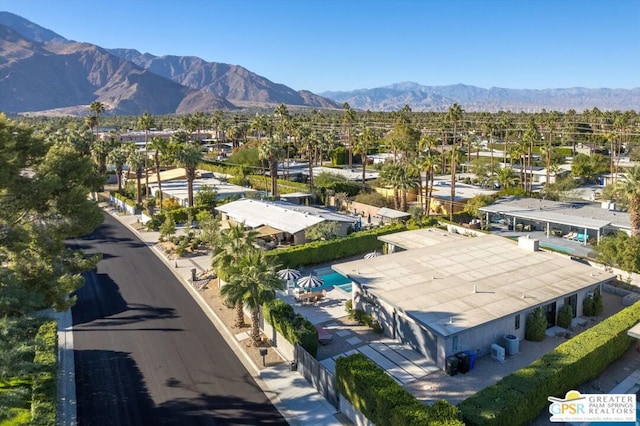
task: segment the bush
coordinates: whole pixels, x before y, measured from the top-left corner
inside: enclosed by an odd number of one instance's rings
[[[382,247],[382,242],[377,238],[381,235],[402,231],[406,229],[403,225],[398,224],[366,231],[362,231],[346,236],[324,241],[316,241],[283,249],[273,250],[266,253],[268,257],[275,257],[275,263],[286,265],[293,268],[303,265],[310,265],[327,262],[340,259],[362,253],[373,251]]]
[[[263,309],[264,318],[288,341],[293,344],[298,343],[310,354],[315,357],[318,349],[318,336],[317,331],[313,325],[299,314],[295,313],[292,306],[279,299],[275,299],[264,304]]]
[[[379,426],[390,425],[438,425],[461,426],[460,413],[458,409],[445,401],[439,401],[432,407],[421,403],[399,385],[394,380],[372,361],[362,354],[356,354],[346,357],[340,357],[336,362],[336,379],[338,390],[349,402],[373,423]]]
[[[564,397],[567,391],[573,389],[596,377],[630,348],[634,341],[626,332],[640,321],[640,303],[635,303],[584,332],[558,346],[555,350],[541,357],[529,366],[505,377],[494,385],[485,389],[458,405],[467,425],[529,425],[548,405],[547,396]]]
[[[545,334],[547,327],[547,322],[545,314],[542,308],[538,307],[533,310],[533,312],[528,315],[526,320],[525,339],[531,341],[539,342],[544,340]]]
[[[558,310],[557,324],[558,326],[566,329],[570,329],[573,318],[573,308],[569,305],[564,305]]]

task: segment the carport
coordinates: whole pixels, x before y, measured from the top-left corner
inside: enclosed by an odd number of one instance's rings
[[[492,205],[478,209],[486,214],[486,221],[489,222],[491,214],[496,214],[508,218],[512,225],[515,231],[517,228],[518,220],[521,220],[543,224],[547,237],[551,236],[552,226],[555,225],[567,227],[578,230],[585,235],[589,235],[589,231],[595,231],[595,238],[598,243],[604,227],[611,225],[610,221],[573,216],[543,209],[537,210],[525,210],[519,207],[514,207],[502,205]],[[588,239],[586,237],[582,242],[583,246],[587,244]]]

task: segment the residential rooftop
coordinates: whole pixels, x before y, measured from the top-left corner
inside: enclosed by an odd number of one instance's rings
[[[265,225],[289,233],[294,234],[320,222],[327,221],[348,222],[355,223],[356,219],[324,209],[290,203],[282,201],[267,201],[247,199],[242,199],[216,207],[216,210],[224,213],[237,222],[242,222],[250,228],[256,228]]]
[[[333,265],[333,269],[361,285],[371,294],[399,309],[442,336],[449,336],[524,310],[535,307],[573,292],[611,280],[615,275],[587,266],[562,255],[539,251],[535,252],[519,247],[516,242],[494,235],[460,238],[433,233],[433,243],[425,242],[426,246],[369,259],[364,259]],[[405,246],[411,239],[405,236]]]

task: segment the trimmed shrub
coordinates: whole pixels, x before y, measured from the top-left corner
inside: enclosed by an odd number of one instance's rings
[[[317,331],[313,325],[299,314],[296,314],[292,306],[279,299],[275,299],[263,304],[263,310],[264,318],[288,341],[293,344],[298,343],[310,354],[315,357],[318,349],[318,336]]]
[[[383,243],[377,238],[381,235],[402,231],[406,229],[403,225],[392,225],[371,230],[354,233],[347,236],[324,241],[316,241],[283,249],[273,250],[266,253],[266,256],[274,256],[277,264],[287,265],[292,268],[302,265],[310,265],[332,261],[382,248]]]
[[[564,305],[558,310],[557,324],[558,326],[566,329],[570,328],[573,318],[573,308],[569,305]]]
[[[539,342],[544,340],[545,334],[547,327],[547,321],[543,308],[539,307],[534,309],[532,313],[527,316],[526,320],[525,339],[531,341]]]
[[[421,403],[399,385],[379,367],[372,361],[362,354],[357,354],[346,357],[340,357],[336,362],[336,379],[338,390],[349,402],[373,423],[379,426],[406,425],[439,425],[462,426],[459,409],[444,401],[439,401],[431,407]]]

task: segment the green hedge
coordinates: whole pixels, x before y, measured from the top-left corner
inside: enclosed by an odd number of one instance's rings
[[[264,318],[283,336],[292,344],[298,343],[309,353],[315,357],[318,349],[318,336],[316,328],[300,314],[296,314],[292,306],[279,299],[275,299],[264,304],[263,309]]]
[[[41,325],[35,338],[35,353],[34,362],[37,366],[32,385],[32,400],[31,409],[32,419],[30,424],[35,425],[54,425],[56,420],[57,352],[57,323],[54,321],[47,321]]]
[[[114,191],[110,193],[117,199],[124,202],[126,204],[130,206],[135,208],[137,204],[134,200],[132,200],[121,194],[117,192]]]
[[[335,370],[338,391],[357,409],[369,420],[378,426],[393,425],[432,425],[463,426],[458,409],[445,401],[439,401],[431,407],[420,402],[397,383],[372,361],[362,354],[355,354],[350,356],[337,358]]]
[[[604,371],[608,365],[624,354],[633,345],[634,339],[627,335],[627,331],[640,320],[640,303],[636,303],[558,346],[555,350],[538,359],[528,367],[519,370],[462,402],[459,406],[466,424],[473,425],[526,425],[536,418],[547,406],[547,396],[555,396],[561,398],[570,390],[596,377]]]
[[[310,265],[333,261],[369,251],[380,249],[383,244],[378,238],[379,236],[406,230],[405,226],[400,224],[396,224],[370,230],[353,233],[347,236],[323,241],[316,241],[283,249],[272,250],[265,254],[270,257],[275,257],[275,263],[283,265],[292,268],[298,267],[302,265]]]

